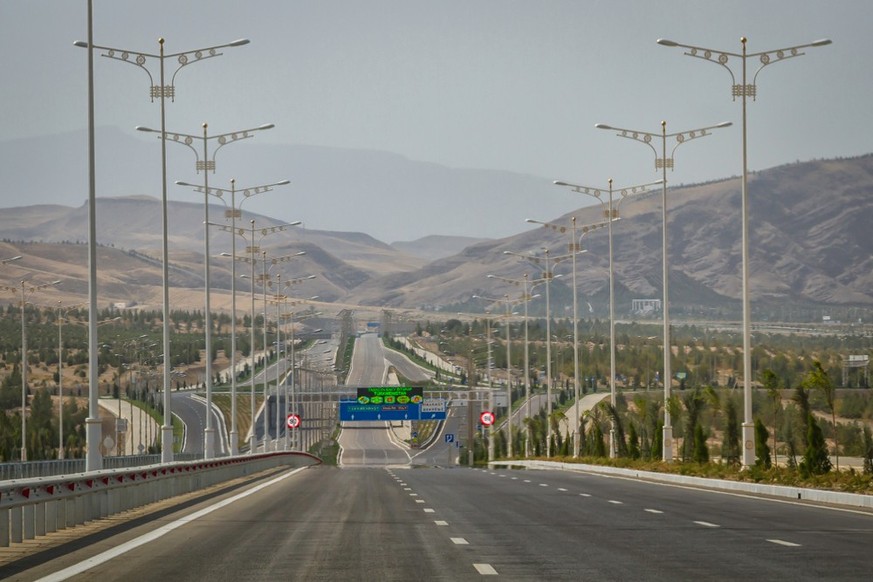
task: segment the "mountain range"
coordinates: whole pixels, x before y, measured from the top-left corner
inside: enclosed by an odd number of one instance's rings
[[[286,221],[245,211],[238,220],[237,257],[243,258],[252,242],[270,252],[268,258],[306,253],[270,269],[286,280],[315,275],[292,290],[292,297],[316,297],[324,303],[402,310],[479,311],[488,303],[472,296],[515,298],[520,290],[487,275],[516,279],[541,277],[544,266],[506,253],[566,255],[570,234],[534,226],[504,238],[424,236],[413,242],[386,244],[364,233],[322,231],[298,226],[263,235],[261,228],[281,225]],[[831,312],[862,319],[873,305],[873,154],[854,158],[799,162],[750,174],[750,286],[754,318],[800,319]],[[695,185],[671,186],[667,192],[671,312],[678,317],[738,318],[741,292],[741,179],[733,177]],[[148,195],[98,197],[98,221],[100,292],[106,301],[134,303],[155,308],[160,304],[160,266],[161,218],[159,200]],[[23,260],[0,268],[1,284],[15,287],[26,267],[63,280],[58,292],[83,301],[87,294],[87,206],[36,205],[5,208],[0,215],[0,258],[23,254]],[[628,196],[620,202],[620,220],[613,223],[616,315],[629,316],[632,299],[661,299],[662,275],[662,193],[658,186],[648,193]],[[172,304],[193,309],[203,307],[204,203],[169,202]],[[609,277],[607,228],[595,229],[580,239],[586,252],[577,256],[577,280],[582,316],[606,317]],[[231,233],[213,227],[211,237],[213,305],[219,310],[229,306],[230,260],[217,255],[231,251]],[[552,269],[561,276],[551,283],[552,314],[570,314],[572,261],[565,258]],[[578,210],[552,216],[518,216],[568,226],[573,216],[579,226],[602,222],[602,207],[580,198]],[[210,205],[210,221],[224,222],[224,206]],[[250,273],[252,264],[238,262],[237,275]],[[240,282],[237,290],[248,292],[248,281]],[[264,267],[258,260],[256,277]]]

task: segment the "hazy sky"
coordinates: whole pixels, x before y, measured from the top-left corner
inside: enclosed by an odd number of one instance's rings
[[[657,38],[740,53],[740,36],[748,36],[748,52],[772,50],[830,37],[835,43],[765,69],[758,78],[758,101],[749,105],[749,166],[754,171],[793,161],[870,153],[873,122],[870,103],[873,92],[873,3],[869,0],[741,0],[725,1],[639,0],[358,0],[150,0],[146,2],[95,0],[95,44],[156,53],[158,36],[164,36],[168,54],[248,38],[252,44],[225,50],[224,56],[183,69],[176,80],[177,99],[168,109],[168,129],[193,132],[207,119],[214,134],[274,122],[277,128],[256,137],[262,143],[305,144],[395,152],[414,159],[455,167],[497,169],[600,186],[611,176],[624,185],[655,180],[654,156],[647,147],[593,128],[599,122],[657,133],[664,119],[669,131],[683,131],[730,120],[736,126],[677,150],[673,183],[699,182],[741,173],[741,102],[731,102],[731,77],[720,67],[655,44]],[[0,0],[1,141],[78,130],[86,126],[86,51],[72,46],[74,40],[86,38],[86,0]],[[97,125],[117,127],[133,135],[135,125],[159,126],[158,107],[148,99],[148,78],[134,67],[97,58]],[[0,207],[22,205],[10,193],[0,191]],[[42,160],[41,171],[51,171],[52,160]],[[263,180],[289,177],[280,170]],[[579,205],[568,197],[567,210]]]

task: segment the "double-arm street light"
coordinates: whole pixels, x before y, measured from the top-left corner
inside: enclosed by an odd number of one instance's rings
[[[739,95],[742,103],[742,183],[741,191],[742,205],[741,213],[742,231],[742,285],[744,388],[744,421],[742,427],[743,450],[742,455],[742,467],[747,468],[753,465],[755,460],[754,426],[752,416],[752,401],[751,388],[752,380],[751,357],[751,321],[749,283],[749,215],[748,192],[747,131],[747,97],[751,96],[754,101],[757,95],[755,80],[762,69],[769,65],[804,55],[803,49],[829,45],[832,41],[828,39],[822,39],[810,43],[774,50],[748,54],[746,50],[747,37],[740,38],[742,49],[741,54],[682,44],[666,39],[657,39],[658,44],[669,47],[682,47],[685,55],[720,65],[730,74],[732,82],[731,93],[734,102]],[[761,64],[752,77],[752,83],[747,83],[747,58],[757,58]],[[741,61],[741,83],[737,83],[736,75],[729,65],[732,57]]]
[[[550,287],[550,282],[555,277],[551,269],[552,265],[563,259],[570,258],[572,255],[564,255],[556,257],[551,257],[549,249],[544,249],[542,257],[531,254],[524,254],[511,251],[504,251],[504,254],[518,257],[538,266],[542,262],[545,267],[542,277],[546,287],[546,371],[547,393],[547,441],[546,446],[547,456],[551,456],[551,447],[552,435],[551,420],[553,405],[551,392],[552,388],[551,359],[551,334]]]
[[[161,134],[159,136],[187,146],[195,153],[195,169],[198,173],[203,169],[204,183],[197,191],[202,192],[204,197],[204,245],[205,315],[206,387],[207,410],[212,411],[212,392],[213,376],[211,343],[212,335],[212,319],[210,299],[210,265],[211,261],[209,227],[209,195],[211,194],[221,199],[221,194],[217,195],[210,191],[208,179],[209,169],[214,173],[216,168],[215,160],[218,150],[229,143],[252,137],[254,132],[272,128],[274,124],[264,124],[258,127],[231,133],[227,133],[210,136],[207,134],[208,124],[204,123],[202,136],[174,133],[167,135],[149,128],[138,126],[137,130]],[[207,416],[204,432],[204,458],[210,459],[215,457],[215,431],[212,425],[212,415],[210,411]],[[196,139],[202,140],[202,159],[193,144]],[[214,149],[210,158],[208,146],[211,139],[219,144]],[[237,442],[235,428],[233,425],[230,437],[233,444]],[[197,187],[186,182],[176,181],[177,185]],[[235,403],[235,392],[232,388],[233,407]],[[239,453],[232,446],[231,455]]]
[[[492,379],[493,374],[492,369],[491,326],[491,311],[486,309],[485,311],[486,335],[486,370],[488,386],[488,410],[493,413],[494,405]],[[487,458],[488,462],[494,461],[495,452],[494,431],[495,429],[493,423],[487,426]],[[473,352],[471,347],[471,364],[474,372],[476,367],[473,358]],[[474,299],[488,299],[483,298],[478,295],[472,295]]]
[[[250,219],[250,230],[236,227],[236,219],[241,212],[235,205],[235,180],[232,180],[231,199],[231,209],[227,210],[232,220],[232,226],[213,224],[223,230],[231,232],[232,236],[232,254],[221,253],[232,258],[232,349],[231,363],[232,377],[232,394],[236,393],[236,270],[235,266],[237,261],[248,263],[251,268],[251,274],[241,276],[250,279],[251,287],[251,344],[250,351],[252,363],[251,368],[251,422],[250,453],[253,455],[256,441],[254,428],[255,422],[255,383],[254,374],[255,362],[254,358],[255,340],[254,330],[255,308],[255,268],[260,250],[260,241],[268,235],[284,231],[288,228],[302,224],[300,221],[284,224],[269,226],[256,231],[255,220]],[[275,184],[246,189],[243,192],[246,197],[240,204],[255,194],[271,190],[272,186],[285,184],[289,182],[285,180]],[[236,236],[247,239],[248,245],[246,249],[248,256],[236,257]],[[236,400],[235,395],[232,399],[232,410],[236,410]],[[235,413],[233,422],[235,427]],[[236,450],[238,454],[238,444]]]
[[[232,244],[231,287],[232,302],[231,311],[231,428],[230,434],[231,448],[231,456],[239,455],[239,444],[236,415],[237,405],[236,383],[237,379],[236,361],[236,238],[238,234],[245,236],[245,228],[238,233],[236,226],[236,220],[241,214],[241,204],[256,194],[271,191],[276,186],[289,184],[288,180],[242,189],[244,197],[238,207],[236,203],[236,180],[231,178],[231,188],[227,190],[221,188],[209,187],[207,182],[202,186],[180,181],[176,181],[177,185],[192,187],[197,191],[203,193],[206,200],[211,195],[219,199],[227,206],[224,195],[230,194],[230,207],[225,209],[225,217],[231,220],[231,225],[206,222],[207,233],[205,238],[208,242],[208,226],[214,226],[231,233]],[[272,125],[266,124],[255,129],[258,130],[269,129]],[[206,254],[207,265],[210,258],[207,241]],[[222,137],[226,140],[226,133],[221,136],[216,136],[221,144]],[[204,161],[209,159],[204,152]],[[247,130],[245,134],[256,130]],[[214,152],[213,154],[213,170],[214,168]],[[284,225],[279,229],[284,230]]]
[[[614,284],[613,237],[612,222],[620,219],[620,205],[627,196],[643,193],[650,187],[661,182],[660,181],[618,189],[620,197],[615,201],[614,196],[613,181],[610,177],[607,190],[586,186],[582,186],[561,181],[554,181],[555,185],[567,187],[578,193],[593,197],[599,201],[603,209],[603,215],[606,220],[602,223],[596,223],[596,227],[606,226],[608,234],[608,274],[609,296],[610,346],[610,387],[611,403],[614,408],[616,401],[615,383],[616,371],[615,349]],[[610,432],[610,454],[613,458],[616,454],[615,430],[613,426]],[[605,193],[609,195],[605,201],[602,197]]]
[[[232,42],[179,53],[164,54],[164,38],[158,38],[159,52],[155,54],[97,45],[92,42],[91,7],[89,2],[89,41],[75,41],[76,46],[89,49],[89,89],[91,105],[93,108],[93,81],[92,50],[97,49],[103,51],[101,56],[138,67],[148,75],[150,82],[150,98],[152,102],[159,98],[161,123],[160,136],[166,136],[166,97],[175,100],[175,77],[185,67],[223,54],[220,49],[241,46],[249,43],[249,39],[240,39]],[[162,197],[163,331],[164,368],[163,373],[164,397],[164,419],[162,427],[161,452],[161,462],[166,463],[172,462],[174,457],[170,390],[169,283],[167,185],[166,139],[161,139]],[[97,403],[96,382],[94,377],[89,397],[89,419],[85,421],[88,428],[88,455],[96,461],[86,461],[87,470],[98,470],[103,461],[99,456],[99,436],[100,428]],[[178,65],[171,77],[169,85],[165,84],[165,63],[166,59],[175,59]],[[159,62],[159,85],[155,85],[153,74],[146,65],[150,58]],[[96,327],[90,330],[95,337],[92,341],[92,346],[96,345]],[[96,360],[91,362],[92,373],[96,372]],[[96,312],[96,300],[92,298],[92,307]],[[93,125],[93,116],[90,111],[89,125]],[[91,292],[96,298],[96,284]],[[91,321],[95,321],[95,313],[91,313]],[[90,140],[93,148],[93,135]],[[97,353],[93,348],[92,355]]]
[[[268,317],[268,301],[267,290],[271,283],[270,272],[276,265],[287,262],[297,257],[305,255],[305,251],[277,257],[273,257],[268,260],[267,251],[261,251],[263,269],[260,279],[263,289],[263,323],[264,373],[263,391],[264,397],[264,418],[263,422],[264,436],[264,451],[267,451],[268,427],[268,384],[269,380],[268,367],[267,329]],[[276,406],[279,407],[278,387],[279,379],[278,374],[279,364],[278,349],[278,336],[279,322],[277,317],[277,338],[276,351],[277,355],[276,398]],[[274,300],[277,304],[277,316],[279,312],[280,293],[276,293]],[[278,432],[280,428],[277,424],[274,447],[278,449]],[[252,323],[254,327],[254,318]]]
[[[205,313],[206,385],[207,410],[212,411],[213,374],[211,342],[212,336],[212,319],[210,299],[210,265],[211,259],[209,233],[209,196],[210,192],[208,178],[210,169],[214,174],[216,169],[215,158],[219,150],[229,143],[252,137],[255,132],[272,128],[274,124],[266,124],[241,131],[208,136],[208,123],[203,123],[201,136],[172,132],[168,134],[139,125],[136,129],[143,132],[157,133],[159,138],[188,146],[195,153],[195,169],[198,174],[203,169],[203,183],[202,190],[204,197],[204,249]],[[207,412],[204,434],[204,459],[210,459],[215,457],[215,430],[212,425],[213,414]],[[198,149],[194,146],[195,140],[201,140],[202,158]],[[213,150],[210,158],[209,145],[210,141],[219,144]],[[232,430],[231,442],[237,442]],[[231,454],[238,452],[232,450]]]
[[[574,366],[574,394],[575,406],[579,406],[581,397],[579,380],[580,376],[579,359],[578,314],[577,277],[576,255],[587,252],[581,245],[581,238],[590,232],[608,225],[608,222],[597,223],[578,227],[581,233],[577,238],[576,216],[570,218],[571,225],[569,229],[565,226],[558,225],[533,219],[526,219],[527,223],[537,224],[556,232],[562,233],[569,232],[570,238],[568,245],[568,252],[572,257],[573,326]],[[579,417],[573,419],[574,435],[574,443],[573,456],[578,457],[580,452],[581,436],[579,430]]]
[[[661,121],[661,133],[651,133],[614,127],[604,124],[596,124],[596,128],[618,132],[619,137],[631,139],[649,146],[655,155],[655,170],[662,170],[662,210],[663,302],[662,306],[663,322],[664,360],[664,400],[665,420],[663,434],[663,460],[671,463],[673,455],[672,428],[669,411],[669,402],[672,378],[670,363],[672,353],[669,312],[669,271],[667,217],[667,168],[674,169],[674,153],[679,146],[692,140],[711,135],[711,130],[731,126],[732,122],[723,122],[716,125],[670,134],[666,132],[667,121]],[[667,138],[675,139],[675,143],[668,158],[667,151]],[[661,155],[651,142],[659,138],[661,142]],[[614,376],[610,381],[614,383]]]
[[[528,303],[532,298],[529,292],[529,277],[526,272],[521,279],[513,279],[491,274],[487,275],[487,277],[517,286],[522,285],[523,289],[522,295],[520,301],[524,302],[524,347],[525,345],[524,358],[525,395],[526,407],[526,419],[531,417],[530,371],[529,366],[529,336],[528,313]],[[530,444],[531,438],[530,427],[528,424],[527,429],[527,438],[525,441],[525,457],[530,456]]]
[[[315,274],[281,281],[281,275],[277,275],[277,287],[276,291],[277,307],[277,345],[285,345],[280,343],[280,322],[287,321],[289,298],[287,294],[280,293],[283,287],[287,289],[306,281],[316,279]],[[290,410],[290,404],[288,388],[289,373],[287,363],[289,359],[285,356],[282,360],[284,364],[283,398],[285,403],[283,411],[287,414]],[[293,320],[291,326],[291,346],[290,350],[291,370],[290,374],[292,398],[293,399],[295,373],[294,368],[294,347]],[[285,427],[283,449],[288,451],[289,433]],[[279,415],[279,408],[277,405],[277,426],[285,426]],[[279,369],[277,365],[277,394],[279,382]],[[303,302],[303,300],[291,301],[292,306]],[[281,302],[284,312],[279,309]],[[316,300],[317,296],[310,299]],[[287,342],[287,331],[286,333],[286,344]]]
[[[49,283],[39,284],[29,284],[25,281],[21,281],[19,287],[5,286],[0,286],[0,289],[6,290],[15,293],[19,293],[19,298],[21,322],[21,338],[22,340],[21,355],[22,397],[21,414],[21,449],[20,460],[23,462],[27,461],[26,428],[27,388],[28,357],[27,354],[27,342],[25,308],[27,301],[27,297],[41,290],[60,284],[60,279]]]

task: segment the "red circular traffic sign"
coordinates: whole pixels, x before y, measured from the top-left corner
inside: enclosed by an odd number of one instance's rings
[[[301,419],[299,415],[291,413],[287,416],[286,420],[286,424],[289,429],[294,429],[299,428],[301,423]]]
[[[484,426],[489,426],[493,425],[496,419],[494,413],[489,411],[483,411],[480,415],[480,423]]]

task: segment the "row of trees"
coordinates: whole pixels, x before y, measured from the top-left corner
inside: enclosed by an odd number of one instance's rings
[[[777,462],[796,469],[804,476],[827,473],[833,468],[826,437],[834,442],[832,453],[838,465],[840,454],[863,457],[865,473],[873,473],[873,437],[868,423],[836,424],[838,401],[836,389],[820,363],[816,360],[793,391],[780,390],[773,382],[774,374],[770,369],[762,374],[768,390],[756,392],[754,400],[757,466],[766,470]],[[679,458],[685,462],[707,463],[715,457],[729,465],[739,465],[741,458],[741,419],[742,395],[734,391],[709,387],[697,387],[671,397],[665,404],[670,413]],[[610,432],[614,431],[617,455],[624,458],[655,460],[661,459],[664,402],[662,397],[644,393],[628,394],[620,393],[613,408],[606,400],[583,415],[579,420],[582,457],[609,457]],[[570,456],[572,452],[572,434],[561,432],[562,420],[569,420],[571,426],[575,419],[566,419],[564,409],[560,408],[547,419],[545,409],[527,420],[524,431],[514,427],[514,451],[507,451],[504,431],[497,434],[496,447],[499,456],[519,456],[529,447],[535,457],[545,455],[550,424],[552,436],[551,449],[558,456]],[[484,460],[487,455],[485,444],[481,442],[476,450],[477,459]],[[865,394],[869,406],[873,400],[873,395]]]

